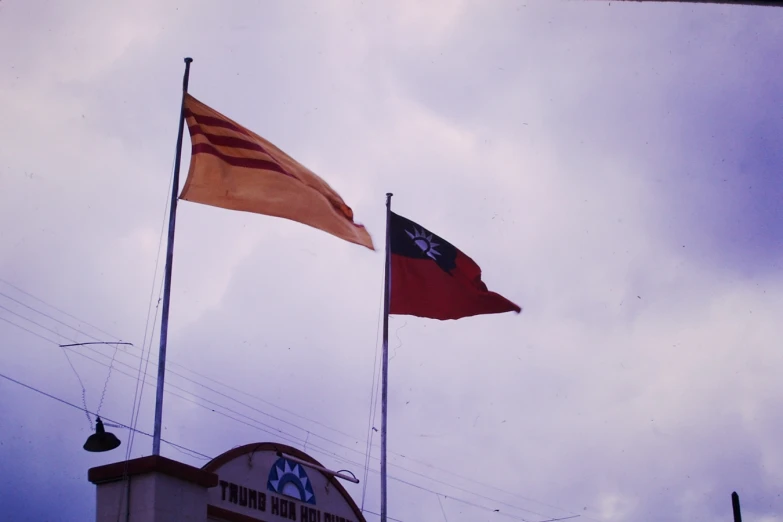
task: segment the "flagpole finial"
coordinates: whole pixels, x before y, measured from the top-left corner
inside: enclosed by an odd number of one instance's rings
[[[189,57],[185,57],[184,60],[185,63],[188,64],[192,63],[193,62],[193,58]]]

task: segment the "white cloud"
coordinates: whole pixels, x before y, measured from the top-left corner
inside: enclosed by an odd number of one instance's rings
[[[277,143],[333,183],[382,245],[384,192],[394,191],[393,208],[451,241],[481,264],[488,285],[523,305],[524,313],[445,323],[394,317],[391,326],[390,446],[395,464],[476,493],[471,494],[393,467],[396,476],[456,498],[533,519],[573,512],[596,520],[709,520],[728,514],[730,491],[751,486],[763,499],[742,496],[746,511],[772,520],[780,501],[772,495],[783,476],[783,457],[775,437],[781,426],[778,342],[783,281],[778,271],[749,275],[693,255],[680,244],[682,230],[696,230],[685,214],[666,218],[666,209],[681,188],[675,173],[714,161],[710,147],[683,154],[705,137],[674,132],[701,115],[668,98],[681,87],[693,97],[709,78],[733,89],[761,81],[753,66],[745,79],[720,75],[744,61],[724,32],[760,54],[775,48],[772,13],[757,37],[747,35],[760,16],[748,10],[724,20],[724,10],[703,10],[706,23],[689,9],[617,8],[586,2],[553,9],[548,2],[486,7],[453,2],[407,3],[391,9],[360,3],[270,6],[237,3],[233,12],[208,4],[131,7],[85,4],[61,16],[55,12],[31,30],[36,9],[4,6],[3,44],[22,34],[38,44],[2,56],[0,67],[27,64],[0,83],[2,203],[1,275],[64,309],[140,344],[173,148],[182,54],[195,55],[191,87],[199,98]],[[361,452],[365,444],[295,415],[301,415],[363,439],[376,338],[382,257],[295,223],[181,203],[178,222],[169,359],[282,407],[286,411],[172,367],[247,404],[242,405],[173,375],[168,381],[303,439],[311,430],[310,451],[328,465],[339,461],[331,452],[360,463],[364,456],[315,437],[321,435]],[[210,455],[267,435],[172,396],[166,398],[167,436]],[[12,372],[79,402],[75,379],[54,347],[4,324],[3,335],[29,347],[3,359]],[[393,515],[407,521],[442,516],[432,493],[392,481]],[[118,374],[110,382],[106,414],[127,417],[133,382]],[[82,360],[90,407],[95,407],[107,369]],[[473,520],[489,513],[449,498],[444,505],[450,520]],[[152,390],[147,389],[141,427],[150,428]],[[369,508],[377,508],[377,475],[371,475]],[[516,494],[522,498],[443,472],[442,468]],[[688,188],[711,187],[709,178],[696,176]],[[663,24],[673,12],[681,14],[683,27]],[[302,427],[304,431],[260,414],[258,408]],[[687,42],[689,23],[698,25],[698,42]],[[88,462],[78,457],[72,465],[82,474]],[[693,71],[690,60],[713,56]]]

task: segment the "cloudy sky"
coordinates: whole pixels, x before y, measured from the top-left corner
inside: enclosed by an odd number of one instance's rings
[[[74,404],[86,407],[120,423],[130,423],[142,350],[153,347],[137,427],[151,433],[158,338],[146,316],[159,295],[162,265],[159,245],[175,149],[183,57],[192,56],[191,94],[270,140],[329,181],[382,246],[385,192],[394,192],[393,209],[452,241],[481,264],[487,284],[524,307],[524,312],[443,322],[396,316],[390,320],[389,515],[401,521],[537,521],[580,514],[579,520],[611,522],[710,521],[731,517],[730,492],[739,491],[746,520],[783,522],[783,263],[783,46],[783,8],[537,0],[497,1],[428,0],[296,2],[139,0],[135,2],[3,0],[0,14],[0,373]],[[177,225],[163,438],[210,457],[250,441],[286,441],[335,469],[348,468],[363,479],[380,314],[383,256],[293,222],[181,202]],[[89,454],[80,449],[91,428],[85,413],[2,378],[0,382],[0,460],[4,474],[0,510],[18,520],[85,521],[94,518],[95,489],[86,479],[88,468],[123,459],[130,443],[127,430],[112,428],[124,444],[112,453]],[[367,483],[348,489],[373,522],[379,510],[378,439],[375,435]],[[133,342],[127,350],[93,346],[66,351],[77,373],[56,343],[100,339]],[[163,444],[163,455],[200,467],[204,458]],[[151,453],[151,438],[138,434],[131,448],[134,457]]]

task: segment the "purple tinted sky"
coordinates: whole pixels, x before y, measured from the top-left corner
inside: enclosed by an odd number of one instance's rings
[[[783,9],[695,5],[539,1],[480,3],[453,0],[366,2],[283,4],[146,1],[120,5],[88,0],[0,2],[0,218],[0,318],[56,339],[104,335],[8,285],[6,281],[139,347],[119,353],[101,412],[127,423],[133,396],[137,369],[153,275],[174,145],[183,55],[193,55],[192,94],[273,141],[331,182],[381,243],[385,192],[395,191],[395,211],[431,227],[481,264],[487,284],[525,307],[525,313],[445,323],[392,317],[390,515],[404,521],[442,519],[437,491],[450,521],[541,519],[572,514],[606,522],[710,521],[730,516],[730,491],[740,491],[746,520],[781,522],[783,401],[781,180]],[[164,437],[210,456],[253,440],[292,440],[326,465],[362,473],[376,343],[383,257],[297,224],[182,203],[178,223],[170,345],[171,371]],[[118,452],[92,456],[79,449],[90,429],[84,414],[0,380],[0,462],[14,472],[10,488],[0,489],[0,510],[25,520],[90,520],[95,489],[85,480],[88,467],[121,459],[129,437]],[[2,321],[0,372],[79,404],[82,391],[58,347]],[[108,367],[72,353],[91,410],[99,404]],[[145,390],[139,428],[152,430],[152,382]],[[378,512],[378,474],[370,471],[366,507]],[[201,462],[164,445],[164,455],[197,465]],[[132,455],[149,454],[150,439],[138,437]],[[80,352],[105,364],[102,354]],[[348,489],[360,500],[362,486]]]

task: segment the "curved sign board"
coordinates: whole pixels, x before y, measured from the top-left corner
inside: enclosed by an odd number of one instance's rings
[[[303,461],[322,467],[315,459],[296,449],[281,444],[258,443],[235,448],[217,457],[204,466],[204,470],[217,474],[219,479],[218,486],[209,490],[208,517],[210,521],[231,522],[289,522],[365,522],[360,510],[336,478],[296,461]]]

